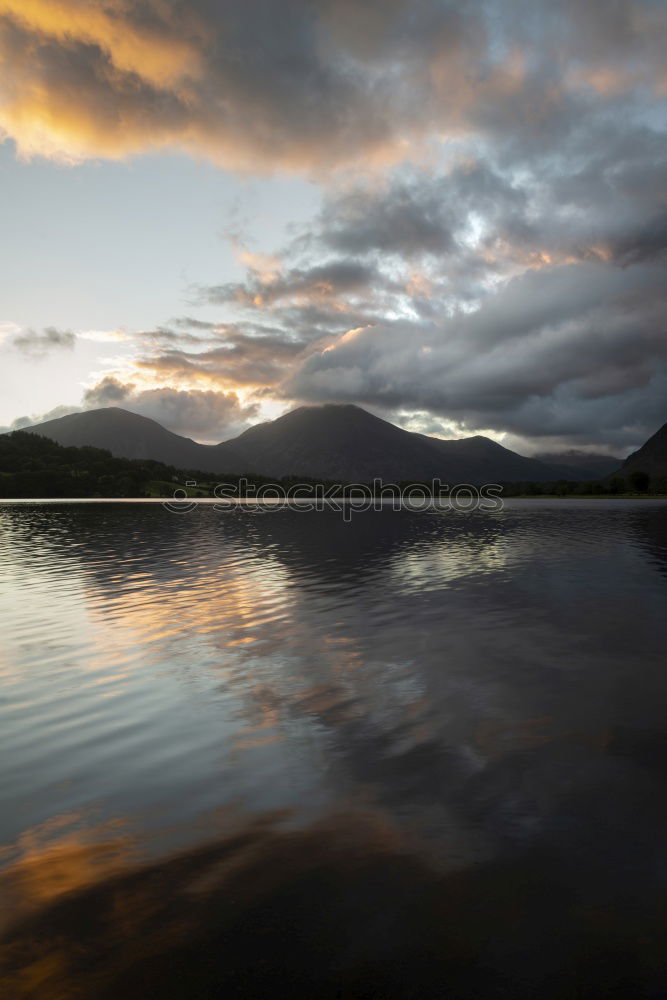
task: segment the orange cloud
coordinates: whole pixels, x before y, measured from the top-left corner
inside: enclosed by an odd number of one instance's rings
[[[0,14],[5,14],[44,39],[49,37],[69,46],[73,40],[96,46],[107,55],[112,65],[122,72],[134,73],[157,86],[175,85],[185,77],[200,75],[202,68],[201,58],[196,45],[162,29],[134,23],[128,18],[132,5],[122,0],[107,0],[104,6],[92,5],[86,0],[0,0]]]
[[[14,138],[22,156],[40,155],[72,163],[95,155],[112,159],[177,142],[179,137],[187,142],[188,122],[184,107],[194,97],[193,85],[203,74],[204,29],[193,16],[179,18],[165,6],[159,6],[160,17],[143,21],[132,16],[132,4],[119,0],[108,0],[102,6],[82,0],[0,0],[0,61],[5,71],[0,91],[0,131]]]
[[[414,11],[408,0],[393,0],[374,13],[359,4],[284,3],[211,4],[206,0],[175,4],[159,0],[0,0],[0,135],[13,137],[22,156],[40,155],[71,162],[98,156],[117,158],[161,148],[176,148],[207,157],[225,166],[264,174],[282,168],[323,173],[347,164],[376,173],[395,163],[427,157],[430,137],[441,140],[466,133],[502,129],[507,121],[536,129],[558,112],[562,90],[579,90],[586,79],[602,100],[614,93],[625,69],[613,46],[588,69],[585,58],[563,59],[559,82],[539,68],[548,48],[535,50],[518,30],[514,48],[500,57],[494,51],[481,9],[473,4]],[[662,58],[636,59],[636,46],[659,34],[657,23],[641,30],[627,62],[642,68],[626,77],[628,87],[652,81],[657,92],[665,85]],[[574,33],[578,14],[564,12],[562,18]],[[594,68],[619,65],[618,78]]]

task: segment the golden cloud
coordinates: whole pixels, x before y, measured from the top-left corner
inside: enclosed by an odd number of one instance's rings
[[[202,67],[200,55],[195,44],[167,33],[168,28],[176,29],[179,25],[175,24],[159,29],[135,24],[128,16],[133,5],[122,0],[108,1],[103,5],[92,4],[86,0],[0,0],[0,14],[6,14],[19,25],[28,29],[37,37],[53,39],[68,47],[73,40],[98,47],[116,69],[128,73],[135,73],[158,87],[177,84],[185,78],[200,75]],[[168,8],[164,5],[161,9],[166,15]]]
[[[42,155],[70,162],[98,156],[118,158],[169,146],[207,157],[228,167],[266,173],[278,168],[323,172],[344,164],[361,164],[371,172],[400,161],[426,156],[429,135],[440,139],[470,131],[543,127],[543,116],[558,115],[561,91],[579,91],[585,79],[601,101],[615,96],[620,85],[630,88],[653,81],[655,91],[664,86],[664,68],[654,45],[646,59],[637,60],[638,45],[646,45],[647,29],[630,39],[620,55],[613,45],[587,61],[585,50],[563,58],[559,81],[548,70],[551,58],[547,42],[538,47],[514,25],[515,41],[507,54],[495,54],[482,5],[425,5],[416,9],[406,0],[394,0],[371,11],[364,4],[259,0],[224,5],[198,0],[176,4],[151,0],[0,0],[0,134],[14,139],[22,156]],[[565,33],[576,39],[578,10],[562,12]],[[650,38],[659,37],[661,25],[653,18]],[[601,67],[614,66],[613,77]]]

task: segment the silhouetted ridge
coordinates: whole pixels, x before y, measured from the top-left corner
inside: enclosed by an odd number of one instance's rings
[[[609,475],[618,471],[623,461],[622,458],[601,453],[592,453],[571,449],[565,452],[541,453],[532,456],[540,461],[553,466],[557,465],[577,475],[577,478],[584,480],[595,480]]]
[[[332,480],[369,482],[375,478],[392,481],[440,479],[444,484],[520,481],[546,481],[563,478],[580,479],[580,472],[521,456],[483,436],[447,441],[402,429],[353,404],[327,404],[319,406],[301,406],[274,420],[254,426],[232,440],[215,445],[203,445],[169,431],[155,421],[116,407],[79,412],[26,428],[67,446],[89,445],[109,450],[114,456],[158,461],[184,469],[196,469],[216,474],[245,472],[278,477],[294,475]]]
[[[181,468],[195,468],[213,472],[220,472],[241,469],[242,458],[224,445],[211,446],[203,445],[167,430],[154,420],[117,407],[108,407],[73,414],[40,423],[24,429],[40,434],[66,446],[81,446],[88,445],[109,450],[115,456],[134,459],[150,459]]]
[[[667,476],[667,422],[651,437],[647,440],[643,446],[627,458],[619,470],[619,476],[626,476],[634,472],[644,472],[654,478]]]

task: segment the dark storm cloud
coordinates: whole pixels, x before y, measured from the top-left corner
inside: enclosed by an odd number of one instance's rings
[[[629,231],[612,243],[610,249],[615,261],[624,266],[645,261],[657,260],[663,257],[667,250],[667,210],[660,212],[633,231]]]
[[[15,347],[23,353],[31,357],[40,358],[52,351],[61,349],[72,350],[76,342],[76,335],[70,331],[61,331],[53,327],[48,327],[39,332],[30,329],[14,337],[12,342]]]
[[[456,164],[443,175],[430,176],[423,171],[417,173],[406,171],[394,175],[386,185],[370,184],[357,186],[332,195],[326,200],[316,230],[296,242],[296,246],[319,246],[350,255],[397,255],[408,258],[426,255],[442,258],[463,253],[471,214],[482,215],[497,227],[521,212],[526,204],[526,195],[487,163],[467,156],[463,163]]]
[[[658,119],[613,121],[593,107],[585,118],[573,125],[561,150],[529,156],[514,133],[514,146],[472,145],[468,156],[441,172],[398,170],[381,189],[364,184],[330,193],[314,225],[287,250],[315,259],[333,250],[381,269],[392,259],[394,288],[405,278],[405,295],[382,314],[382,301],[375,297],[376,316],[363,329],[334,339],[302,359],[283,387],[284,394],[311,401],[348,399],[391,411],[432,412],[470,429],[491,428],[519,435],[623,446],[638,442],[667,419],[667,277],[664,254],[667,237],[667,138]]]
[[[398,168],[379,186],[360,179],[326,193],[319,215],[266,265],[256,264],[250,254],[246,280],[206,290],[208,300],[240,309],[238,324],[194,332],[211,339],[202,351],[166,349],[141,362],[174,378],[193,374],[271,387],[288,399],[353,401],[389,412],[427,412],[470,431],[488,428],[528,437],[623,447],[637,443],[667,418],[664,389],[667,354],[665,249],[667,190],[663,165],[667,142],[656,124],[621,125],[593,116],[586,127],[576,126],[560,153],[526,160],[522,151],[511,161],[491,146],[462,146],[442,170]],[[252,330],[259,317],[271,333]],[[186,320],[173,325],[185,333]]]
[[[556,157],[526,163],[520,155],[513,163],[493,166],[494,150],[489,148],[442,174],[398,173],[385,188],[363,185],[329,196],[314,227],[295,244],[321,253],[331,248],[354,257],[385,257],[394,254],[404,258],[430,256],[439,259],[439,272],[460,273],[464,269],[502,270],[512,257],[547,253],[562,257],[610,257],[623,265],[663,253],[667,231],[667,175],[663,167],[667,156],[667,136],[645,126],[620,136],[616,130],[591,122],[587,131],[573,133],[567,145],[567,164]]]
[[[582,262],[527,273],[509,282],[473,312],[459,313],[438,324],[421,324],[404,321],[369,328],[344,338],[324,352],[314,352],[292,376],[284,388],[285,394],[311,400],[355,400],[390,409],[427,410],[471,428],[493,428],[524,436],[566,437],[594,442],[629,443],[665,420],[667,373],[667,291],[661,267],[622,269],[600,262]]]
[[[429,186],[399,182],[389,191],[357,189],[331,200],[323,211],[321,241],[336,251],[349,254],[365,254],[372,251],[383,253],[416,254],[427,253],[439,255],[452,252],[456,247],[454,233],[457,223],[454,207],[437,185]]]
[[[270,274],[250,267],[245,281],[211,290],[210,298],[235,305],[273,327],[268,341],[245,336],[243,319],[232,332],[210,334],[230,339],[201,353],[169,352],[145,361],[173,375],[190,370],[272,385],[285,397],[310,401],[349,400],[391,412],[429,412],[471,431],[489,428],[519,436],[623,447],[638,442],[667,418],[664,390],[667,359],[664,190],[657,177],[657,159],[666,147],[658,131],[641,126],[625,141],[617,128],[600,123],[592,133],[600,145],[569,139],[570,165],[518,160],[511,169],[493,162],[493,150],[467,157],[442,173],[399,169],[374,191],[366,183],[332,190],[315,221],[272,260]]]

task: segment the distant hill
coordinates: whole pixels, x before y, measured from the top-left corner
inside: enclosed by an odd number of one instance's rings
[[[23,429],[44,436],[64,446],[92,446],[110,451],[114,456],[132,459],[149,459],[180,468],[195,468],[210,472],[217,472],[242,469],[242,458],[224,445],[206,446],[169,431],[153,420],[117,407],[106,407],[72,414],[33,425]]]
[[[357,406],[329,404],[321,406],[300,407],[274,420],[255,426],[232,440],[215,445],[202,445],[166,430],[154,421],[114,406],[72,414],[25,428],[65,445],[87,445],[107,449],[117,456],[136,459],[151,459],[182,468],[194,468],[216,474],[245,472],[278,477],[296,475],[343,481],[369,481],[376,477],[389,481],[439,479],[450,484],[465,482],[476,484],[492,481],[547,481],[568,477],[566,469],[519,455],[482,436],[447,441],[403,430]],[[573,472],[569,478],[581,478]]]
[[[569,450],[564,452],[538,454],[533,457],[549,465],[557,465],[564,468],[570,473],[575,473],[578,479],[600,479],[618,471],[623,462],[623,458],[611,456],[605,454],[591,453],[575,450]]]
[[[442,455],[455,464],[468,465],[470,482],[478,482],[479,470],[483,469],[488,481],[520,482],[525,481],[548,481],[564,479],[577,480],[588,477],[567,466],[524,457],[481,435],[465,439],[451,440],[427,439],[436,444]]]
[[[625,477],[634,472],[645,472],[653,479],[667,477],[667,422],[651,437],[647,440],[643,446],[628,457],[618,471],[619,476]]]

